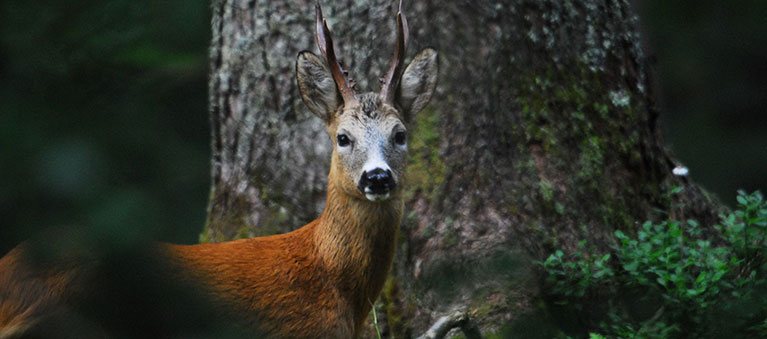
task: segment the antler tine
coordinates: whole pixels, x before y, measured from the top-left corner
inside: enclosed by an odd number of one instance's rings
[[[316,31],[316,41],[320,51],[330,67],[331,73],[338,89],[342,95],[345,106],[355,105],[357,102],[356,96],[340,65],[337,60],[335,55],[332,38],[326,21],[323,17],[322,11],[318,0],[316,4],[316,21],[315,25]]]
[[[408,26],[406,18],[402,10],[402,0],[400,0],[397,16],[397,36],[395,50],[390,61],[388,72],[382,80],[382,87],[380,95],[383,101],[388,103],[392,103],[396,94],[396,90],[402,74],[404,62],[405,53],[409,36]]]

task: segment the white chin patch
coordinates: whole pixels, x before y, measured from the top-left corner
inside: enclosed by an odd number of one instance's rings
[[[377,201],[382,201],[387,199],[390,197],[390,193],[386,192],[388,193],[383,194],[379,194],[365,193],[365,197],[370,201],[376,202]]]

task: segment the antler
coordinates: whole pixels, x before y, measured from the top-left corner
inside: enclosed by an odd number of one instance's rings
[[[382,86],[380,96],[385,103],[392,103],[396,94],[397,87],[399,83],[403,70],[405,50],[407,45],[409,32],[406,18],[402,11],[402,0],[400,0],[397,16],[397,36],[394,54],[393,54],[389,64],[389,70],[383,79],[382,77]]]
[[[326,60],[330,68],[333,78],[343,98],[345,107],[352,106],[357,104],[357,99],[353,89],[347,79],[343,70],[337,60],[335,54],[332,40],[326,20],[324,20],[319,1],[316,4],[316,40],[321,53]]]

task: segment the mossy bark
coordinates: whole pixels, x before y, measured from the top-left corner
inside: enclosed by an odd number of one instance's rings
[[[485,330],[493,331],[537,308],[538,280],[530,260],[543,258],[555,247],[573,248],[583,238],[596,248],[610,246],[614,229],[630,230],[643,220],[665,218],[669,214],[710,222],[717,213],[720,205],[684,177],[671,175],[674,164],[662,142],[635,16],[627,0],[598,1],[423,1],[404,3],[411,30],[410,54],[424,47],[435,47],[440,53],[441,70],[438,90],[429,107],[418,118],[411,141],[407,210],[392,280],[388,285],[387,305],[408,314],[389,314],[389,319],[409,319],[409,324],[391,326],[393,332],[419,333],[435,318],[456,306],[469,307]],[[293,60],[300,49],[315,49],[312,34],[314,1],[218,0],[213,3],[210,94],[213,141],[213,179],[208,221],[202,239],[215,241],[291,230],[314,218],[322,210],[330,144],[322,123],[303,107],[294,82]],[[323,3],[341,57],[360,87],[373,90],[392,48],[396,1],[353,0]],[[682,195],[668,194],[676,186],[686,187]]]

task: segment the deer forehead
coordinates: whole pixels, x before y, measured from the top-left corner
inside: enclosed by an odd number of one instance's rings
[[[383,132],[391,131],[395,127],[403,122],[397,109],[388,104],[381,102],[376,93],[369,93],[359,96],[359,103],[352,107],[343,107],[341,113],[337,116],[335,129],[338,131],[342,129],[354,134],[356,138],[370,137],[374,137]]]

